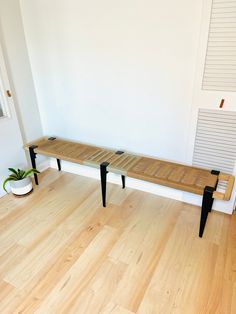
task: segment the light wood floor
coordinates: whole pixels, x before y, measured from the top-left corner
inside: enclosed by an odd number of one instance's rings
[[[28,198],[18,198],[8,195],[0,200],[0,313],[81,313],[94,314],[99,313],[128,314],[209,313],[236,313],[236,216],[229,216],[214,212],[210,214],[203,239],[198,238],[200,208],[131,189],[122,190],[119,186],[108,184],[108,208],[101,207],[100,183],[96,180],[50,170],[40,176],[40,184]]]

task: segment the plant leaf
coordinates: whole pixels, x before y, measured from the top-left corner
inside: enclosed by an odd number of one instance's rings
[[[24,178],[25,178],[32,175],[33,173],[32,168],[30,171],[29,169],[26,173],[25,171]]]
[[[31,169],[26,172],[25,171],[24,178],[31,176],[33,173],[38,173],[36,174],[41,173],[37,170],[32,168],[33,169]]]
[[[13,174],[11,176],[10,174],[8,178],[11,178],[15,180],[18,180],[18,176]]]
[[[23,179],[22,178],[22,172],[23,170],[18,169],[17,174],[18,181],[19,180]]]
[[[8,194],[8,191],[6,189],[6,183],[10,181],[16,181],[12,178],[8,177],[3,183],[3,188]]]
[[[25,171],[23,170],[21,170],[19,176],[20,174],[20,179],[23,179],[24,177]]]
[[[16,175],[17,175],[17,171],[13,168],[8,168],[8,170],[12,172]]]
[[[32,169],[33,173],[35,173],[39,174],[41,172],[36,169]]]

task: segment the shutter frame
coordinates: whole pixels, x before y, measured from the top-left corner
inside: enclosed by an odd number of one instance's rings
[[[225,173],[233,174],[235,168],[236,158],[236,112],[232,111],[224,111],[208,109],[199,109],[197,126],[193,157],[193,166],[199,167],[211,170],[218,170]],[[225,183],[220,181],[219,188],[225,189]],[[230,120],[231,128],[227,127]],[[218,124],[215,124],[216,120]]]
[[[207,50],[205,60],[204,72],[203,76],[202,85],[203,90],[223,91],[236,92],[236,0],[213,0],[212,3]]]

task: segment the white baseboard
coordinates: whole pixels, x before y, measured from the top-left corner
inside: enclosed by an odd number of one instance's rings
[[[181,201],[183,192],[173,189],[147,182],[148,181],[142,181],[127,177],[126,180],[126,186],[132,188],[147,192],[158,195],[175,199]],[[85,166],[64,161],[61,161],[62,169],[63,171],[80,175],[100,180],[100,174],[99,170],[91,167]],[[121,185],[121,176],[113,173],[109,173],[107,177],[108,182]],[[57,169],[57,164],[55,159],[51,159],[50,164],[51,168]]]
[[[197,195],[185,192],[155,184],[145,181],[135,179],[127,177],[126,180],[126,186],[135,189],[161,196],[180,201],[198,206],[201,206],[202,196]],[[64,161],[61,161],[62,169],[63,171],[80,175],[100,180],[100,174],[99,170],[91,167],[85,166]],[[234,192],[229,202],[221,201],[215,201],[213,208],[214,210],[229,214],[232,214],[235,204],[235,199],[236,195]],[[41,173],[50,167],[56,169],[57,169],[57,164],[56,159],[51,159],[44,160],[36,166]],[[107,178],[108,182],[121,185],[121,179],[120,175],[109,173]],[[2,189],[0,192],[0,198],[6,194]]]
[[[50,167],[51,160],[48,158],[44,160],[40,163],[38,164],[37,165],[37,170],[41,172],[45,171],[46,170]]]

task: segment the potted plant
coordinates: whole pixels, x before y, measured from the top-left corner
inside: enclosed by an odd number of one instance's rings
[[[8,193],[6,186],[7,182],[11,183],[10,184],[10,187],[13,194],[19,196],[25,195],[31,192],[33,188],[32,187],[32,181],[30,176],[35,173],[39,173],[39,171],[33,168],[25,171],[19,169],[9,168],[7,169],[11,172],[9,175],[5,180],[3,183],[3,189]]]

